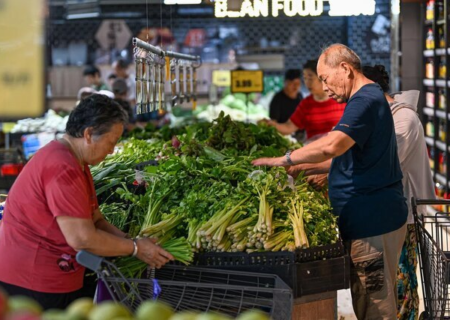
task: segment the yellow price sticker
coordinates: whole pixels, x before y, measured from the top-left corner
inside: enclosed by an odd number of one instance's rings
[[[262,70],[236,70],[231,72],[231,93],[254,93],[263,92],[264,89],[263,72]]]
[[[212,75],[212,83],[218,87],[229,87],[231,84],[231,72],[228,70],[213,70]]]

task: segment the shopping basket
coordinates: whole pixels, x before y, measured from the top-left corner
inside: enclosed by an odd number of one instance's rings
[[[425,311],[422,313],[421,318],[426,319],[450,319],[450,301],[449,297],[450,273],[450,216],[448,213],[438,212],[428,215],[418,214],[417,209],[418,206],[427,206],[431,205],[450,206],[450,200],[424,200],[412,198],[412,206],[415,223],[419,254],[419,260],[424,300]]]
[[[275,320],[286,320],[291,318],[293,296],[292,291],[279,277],[275,275],[212,269],[174,265],[167,265],[160,269],[149,270],[147,276],[137,279],[125,278],[112,261],[81,250],[77,255],[77,261],[82,265],[96,272],[99,278],[106,286],[113,300],[118,301],[133,311],[145,300],[157,299],[168,303],[176,310],[217,311],[234,317],[246,310],[253,309],[259,309],[268,313]]]

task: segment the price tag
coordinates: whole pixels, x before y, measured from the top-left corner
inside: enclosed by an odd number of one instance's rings
[[[218,87],[229,87],[231,84],[231,72],[228,70],[213,70],[212,75],[212,83]]]
[[[231,93],[254,93],[263,92],[264,88],[263,75],[263,70],[236,70],[231,72]]]

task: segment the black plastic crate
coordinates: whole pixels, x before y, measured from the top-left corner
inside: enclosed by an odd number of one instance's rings
[[[202,267],[215,268],[227,270],[234,270],[258,273],[266,273],[278,275],[283,281],[291,287],[295,298],[308,295],[349,288],[350,272],[350,263],[349,256],[345,254],[345,249],[342,243],[299,250],[292,252],[260,252],[248,254],[246,253],[201,253],[196,255],[193,264]]]

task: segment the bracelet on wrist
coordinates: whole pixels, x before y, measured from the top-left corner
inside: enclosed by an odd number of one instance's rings
[[[138,253],[138,250],[137,239],[132,239],[134,245],[134,249],[132,255],[130,256],[135,257],[136,257]]]
[[[290,156],[291,156],[292,150],[288,150],[285,154],[286,162],[290,165],[292,166],[295,165],[292,160]]]

